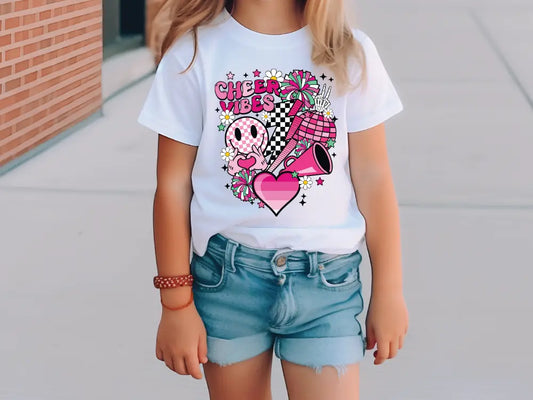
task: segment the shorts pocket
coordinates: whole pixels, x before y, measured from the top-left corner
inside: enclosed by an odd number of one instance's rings
[[[318,269],[320,285],[323,288],[331,290],[346,290],[353,289],[361,285],[359,277],[359,267],[362,257],[359,251],[355,251],[354,253],[338,256],[325,261],[320,261],[318,264]]]
[[[195,253],[193,255],[190,266],[190,270],[193,277],[193,283],[198,289],[209,291],[216,291],[220,290],[224,287],[226,280],[226,271],[224,261],[213,257],[208,251],[204,256],[200,256]]]

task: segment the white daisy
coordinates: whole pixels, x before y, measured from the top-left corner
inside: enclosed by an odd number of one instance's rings
[[[270,114],[268,112],[264,111],[261,115],[261,120],[266,123],[267,122],[268,122],[270,118]]]
[[[313,181],[310,177],[306,176],[304,176],[299,178],[299,185],[304,189],[308,189],[312,187]]]
[[[272,69],[270,70],[265,72],[265,76],[263,77],[267,80],[270,79],[280,81],[278,82],[282,82],[284,80],[282,72],[276,69]]]
[[[233,160],[234,156],[234,149],[231,147],[226,147],[221,150],[221,157],[224,161],[228,161]]]
[[[330,109],[326,109],[328,110],[324,110],[323,113],[324,116],[330,119],[333,119],[334,115],[332,110]]]
[[[221,122],[226,125],[229,125],[234,119],[235,118],[233,112],[228,110],[221,112],[220,117]]]

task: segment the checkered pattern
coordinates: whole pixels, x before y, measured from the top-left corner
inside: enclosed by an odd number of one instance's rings
[[[336,139],[336,128],[334,122],[320,114],[308,111],[305,115],[303,120],[294,136],[295,140],[307,139],[313,142],[325,142],[329,139]]]
[[[271,136],[270,140],[264,154],[265,157],[272,154],[272,158],[278,157],[278,155],[286,145],[286,136],[292,122],[293,118],[287,115],[289,111],[294,103],[293,101],[276,102],[274,110],[269,113],[270,117],[266,127],[275,127],[275,131]]]
[[[255,145],[263,152],[264,152],[268,139],[268,132],[262,122],[257,119],[250,117],[243,117],[234,121],[228,128],[226,135],[226,145],[231,146],[236,149],[241,153],[248,154],[253,151],[252,146]],[[257,136],[254,138],[251,133],[252,124],[257,128]],[[240,130],[241,136],[240,140],[237,140],[235,133],[237,128]]]

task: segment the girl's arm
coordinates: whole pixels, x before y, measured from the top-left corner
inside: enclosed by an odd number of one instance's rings
[[[372,268],[372,293],[402,291],[400,231],[399,211],[387,154],[384,123],[367,130],[349,134],[349,154],[350,170],[358,206],[366,222],[366,241]]]
[[[403,344],[403,336],[407,333],[408,321],[407,311],[403,297],[399,211],[387,154],[384,122],[372,128],[349,134],[349,155],[350,171],[358,206],[366,221],[366,241],[372,269],[372,293],[366,320],[367,349],[372,349],[377,342],[378,349],[374,354],[376,358],[373,364],[380,364],[388,358],[393,358]]]
[[[190,218],[190,204],[192,196],[192,189],[191,174],[198,147],[189,145],[171,139],[159,134],[158,147],[157,176],[157,186],[154,199],[153,216],[154,242],[158,274],[168,276],[190,274],[190,239],[191,235]],[[190,296],[191,287],[186,286],[173,289],[161,290],[161,297],[164,303],[172,308],[186,303]]]
[[[190,204],[193,193],[191,175],[198,147],[179,142],[160,134],[158,142],[157,185],[154,201],[153,219],[154,227],[154,237],[158,275],[181,275],[190,273],[190,239],[191,235],[190,216]],[[189,374],[197,379],[203,378],[199,363],[207,363],[207,333],[202,320],[196,309],[194,301],[191,305],[179,310],[170,310],[163,308],[156,341],[156,357],[167,365],[172,370],[182,375]],[[160,289],[162,301],[169,307],[176,307],[186,304],[191,295],[192,286],[184,286],[175,288]]]

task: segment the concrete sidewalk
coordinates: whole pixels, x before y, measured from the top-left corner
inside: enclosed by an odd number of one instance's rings
[[[405,295],[410,315],[410,328],[403,348],[393,360],[376,367],[370,350],[361,366],[361,400],[490,400],[529,399],[532,395],[533,352],[530,345],[533,306],[531,249],[533,233],[533,100],[533,5],[530,0],[408,0],[401,2],[375,0],[359,6],[361,27],[373,38],[404,103],[405,111],[387,123],[389,154],[401,211]],[[160,309],[159,298],[150,281],[156,271],[152,235],[152,209],[158,136],[137,124],[136,118],[153,77],[107,100],[99,119],[0,178],[0,233],[2,272],[0,283],[0,399],[149,399],[172,395],[185,399],[208,399],[205,382],[176,374],[155,358],[155,339]],[[279,360],[274,359],[272,391],[275,400],[287,399]],[[367,253],[360,270],[366,309],[370,294],[371,272]]]

